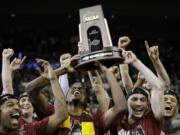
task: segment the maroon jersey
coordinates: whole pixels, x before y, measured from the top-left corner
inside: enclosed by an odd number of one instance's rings
[[[19,126],[20,124],[21,126],[25,124],[27,124],[29,123],[22,118],[20,118],[19,122]]]
[[[40,121],[36,121],[31,123],[23,123],[25,124],[20,123],[20,128],[18,130],[11,132],[10,132],[6,134],[4,134],[0,133],[0,135],[45,135],[46,133],[46,131],[48,123],[49,118],[47,117]]]
[[[32,122],[28,122],[22,118],[20,118],[19,122],[20,124],[18,125],[22,125],[27,124]],[[33,119],[32,123],[33,122],[38,121],[38,119]]]
[[[61,124],[59,128],[56,132],[55,135],[67,135],[75,133],[79,133],[84,134],[82,133],[83,131],[83,124],[81,123],[92,123],[93,127],[92,131],[93,129],[95,134],[96,135],[103,135],[105,131],[104,124],[104,113],[99,113],[92,115],[86,112],[84,112],[80,115],[82,116],[76,116],[70,115],[70,124],[68,128],[67,127],[63,127]],[[52,105],[50,105],[47,110],[48,111],[44,113],[47,114],[51,114],[48,112],[53,112],[54,107],[53,109]],[[89,128],[91,128],[90,126]],[[87,128],[86,130],[88,130]]]
[[[66,127],[60,126],[60,127],[57,131],[55,135],[66,135],[78,133],[84,135],[82,134],[86,134],[82,132],[83,124],[81,123],[92,123],[93,128],[90,127],[88,128],[91,128],[91,131],[89,131],[90,133],[93,129],[95,131],[93,131],[95,135],[102,135],[104,134],[104,130],[103,115],[100,113],[99,113],[95,115],[91,115],[87,113],[83,112],[81,116],[75,116],[71,115],[70,118],[70,123],[71,123],[69,127],[68,128]],[[86,130],[88,130],[87,128]]]
[[[118,135],[136,135],[134,134],[143,135],[160,135],[162,127],[162,122],[158,121],[154,116],[152,112],[152,111],[150,112],[138,121],[135,123],[131,125],[129,125],[127,121],[127,117],[126,116],[126,120],[122,121],[120,126],[118,127],[122,127],[118,129]]]

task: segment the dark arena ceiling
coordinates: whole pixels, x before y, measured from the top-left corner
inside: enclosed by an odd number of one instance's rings
[[[13,38],[16,42],[15,47],[24,46],[24,42],[18,40],[28,39],[28,36],[51,35],[55,35],[63,39],[64,43],[67,40],[72,43],[77,43],[78,39],[79,9],[82,8],[99,4],[103,5],[104,14],[108,22],[111,35],[113,41],[115,44],[118,40],[118,37],[124,35],[128,35],[133,38],[138,39],[142,39],[146,38],[151,39],[159,39],[159,41],[163,39],[170,39],[179,40],[180,34],[180,6],[179,2],[167,1],[154,1],[150,0],[144,1],[135,0],[137,1],[129,0],[42,0],[1,0],[0,5],[0,39],[6,39]],[[68,45],[64,45],[62,48],[68,47]]]

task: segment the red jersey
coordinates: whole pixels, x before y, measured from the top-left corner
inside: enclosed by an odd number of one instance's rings
[[[32,122],[28,122],[21,117],[19,121],[20,124],[18,125],[22,125],[30,123],[37,121],[39,120],[37,119],[33,119],[33,121]]]
[[[87,113],[82,113],[82,115],[80,116],[75,116],[71,115],[70,118],[70,125],[69,127],[65,127],[61,126],[60,127],[57,131],[55,135],[65,135],[74,134],[78,133],[84,135],[82,134],[87,134],[85,133],[84,133],[83,128],[83,124],[87,123],[88,125],[89,123],[88,129],[86,125],[85,128],[86,132],[88,132],[87,135],[90,134],[99,135],[103,135],[105,131],[104,130],[103,115],[100,113],[95,115],[91,115]]]
[[[84,112],[80,115],[82,116],[77,116],[69,115],[69,121],[70,125],[67,127],[63,127],[65,126],[60,125],[59,129],[56,131],[55,135],[67,135],[75,133],[81,133],[82,135],[87,133],[82,133],[85,131],[83,130],[90,131],[94,132],[95,135],[103,135],[105,131],[104,124],[104,113],[99,113],[92,115],[86,112]],[[43,115],[46,114],[51,114],[48,112],[53,112],[52,108],[53,109],[52,105],[50,105],[47,110]],[[95,131],[92,131],[93,130]]]
[[[36,121],[31,123],[25,123],[21,125],[21,123],[18,124],[20,124],[20,128],[18,130],[10,132],[6,134],[4,134],[0,133],[0,135],[45,135],[46,133],[46,131],[48,123],[49,117],[47,117],[40,121]]]
[[[150,112],[138,121],[135,123],[131,125],[129,123],[128,125],[127,118],[126,116],[126,120],[122,121],[120,127],[121,125],[121,129],[118,130],[118,135],[132,135],[136,134],[141,135],[160,135],[162,128],[162,122],[158,121],[154,116],[152,112],[152,111]]]

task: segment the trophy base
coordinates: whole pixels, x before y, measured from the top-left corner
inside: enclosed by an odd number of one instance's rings
[[[103,50],[97,51],[92,52],[80,55],[79,58],[75,61],[75,65],[74,66],[75,70],[79,71],[88,70],[93,70],[97,68],[98,68],[96,64],[94,63],[97,61],[98,61],[107,67],[111,67],[110,66],[122,63],[124,60],[122,56],[122,49],[120,49],[116,47],[104,47]]]

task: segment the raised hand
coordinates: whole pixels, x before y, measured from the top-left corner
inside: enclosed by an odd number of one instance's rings
[[[68,53],[66,53],[60,56],[60,64],[63,65],[66,63],[68,62],[66,61],[70,61],[71,57],[72,56]]]
[[[119,69],[118,70],[118,66],[113,66],[108,69],[108,70],[114,74],[117,74]]]
[[[9,93],[13,94],[14,93],[13,89],[13,85],[12,81],[13,79],[12,75],[13,76],[11,71],[10,70],[10,59],[13,55],[14,53],[13,49],[9,48],[8,49],[4,49],[2,53],[2,83],[3,89],[2,94]]]
[[[4,49],[2,53],[2,55],[3,59],[7,59],[10,60],[10,59],[14,54],[14,50],[10,48],[6,49]]]
[[[20,68],[20,67],[25,60],[26,58],[26,57],[25,55],[22,59],[18,58],[14,58],[12,62],[10,64],[10,70],[13,72],[15,72],[19,70]]]
[[[138,72],[138,75],[137,80],[134,85],[134,88],[138,87],[142,87],[145,81],[145,78],[141,72]]]
[[[103,85],[102,80],[98,72],[99,71],[88,71],[88,75],[90,79],[90,81],[94,91],[96,92],[102,89],[103,89]]]
[[[139,72],[138,75],[138,79],[145,81],[145,77],[143,76],[141,72]]]
[[[98,61],[95,61],[94,65],[98,67],[99,67],[100,71],[105,72],[109,69]]]
[[[68,53],[61,55],[60,58],[60,63],[61,67],[68,71],[69,72],[74,72],[75,71],[72,65],[72,63],[76,56],[70,57],[72,56]]]
[[[36,62],[39,64],[43,67],[43,71],[40,69],[38,69],[38,70],[42,77],[44,77],[46,79],[53,80],[57,78],[55,73],[53,69],[52,68],[52,67],[48,61],[42,59],[38,59],[37,57]]]
[[[87,52],[88,50],[88,48],[80,42],[78,42],[78,54],[82,54]]]
[[[132,64],[132,63],[137,61],[138,60],[135,54],[131,51],[123,51],[122,54],[125,60],[124,59],[124,64]]]
[[[121,37],[120,36],[118,43],[118,47],[121,48],[125,49],[129,44],[131,41],[129,37],[125,36]]]
[[[149,57],[150,58],[153,65],[157,73],[158,77],[159,78],[160,78],[164,85],[166,89],[169,89],[170,87],[171,82],[168,74],[164,66],[159,57],[159,50],[158,46],[154,46],[150,47],[149,46],[147,41],[145,41],[146,50],[147,50]]]
[[[155,61],[159,59],[159,51],[158,46],[155,46],[149,47],[149,45],[147,41],[145,41],[145,45],[147,52],[149,56],[152,61]]]

